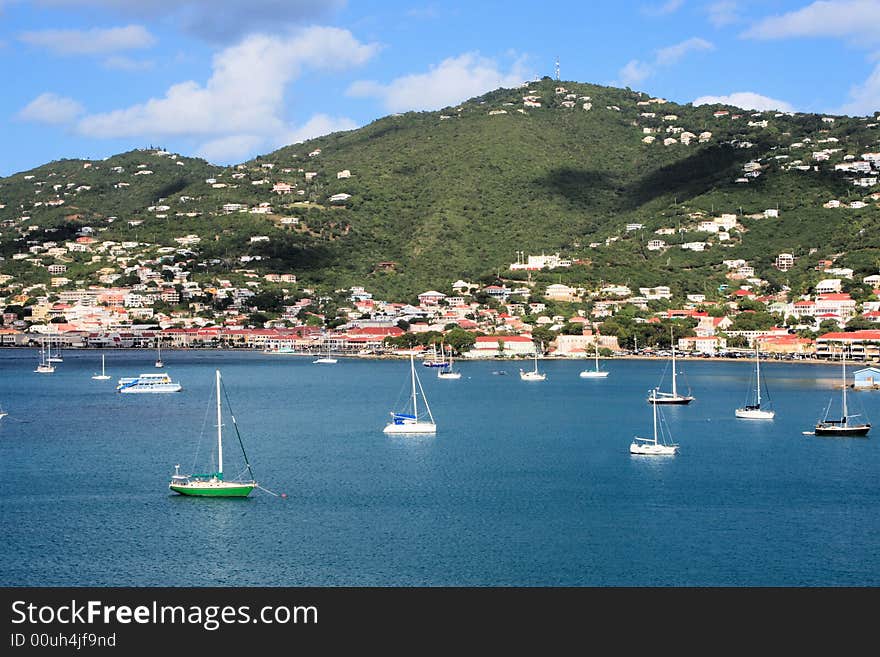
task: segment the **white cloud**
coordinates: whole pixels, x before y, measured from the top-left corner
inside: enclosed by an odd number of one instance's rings
[[[317,114],[312,117],[304,124],[288,131],[282,142],[276,143],[273,147],[278,147],[283,143],[288,144],[301,142],[316,137],[334,132],[351,130],[358,127],[356,123],[348,118],[332,117],[322,114]]]
[[[231,43],[245,35],[256,31],[278,33],[286,30],[293,24],[306,24],[330,15],[345,6],[346,0],[235,0],[151,0],[136,2],[129,0],[32,0],[39,5],[50,7],[96,7],[103,11],[143,19],[162,19],[176,28],[214,42]]]
[[[732,0],[721,0],[710,4],[707,8],[709,22],[716,27],[723,27],[739,21],[738,8],[738,3]]]
[[[684,4],[684,0],[667,0],[667,1],[659,5],[644,6],[642,10],[644,14],[651,16],[664,16],[675,12]]]
[[[139,25],[128,25],[130,26],[104,29],[96,28],[89,30],[48,30],[24,32],[19,37],[20,41],[35,46],[42,47],[63,55],[78,54],[102,54],[124,50],[150,48],[156,41],[149,31]]]
[[[630,61],[619,71],[620,83],[625,86],[630,86],[640,83],[655,73],[659,68],[671,66],[677,63],[690,52],[712,50],[715,46],[710,42],[702,38],[694,37],[676,44],[655,51],[654,59],[650,62],[645,62],[635,59]]]
[[[286,129],[282,115],[285,87],[299,76],[304,67],[327,70],[342,69],[364,63],[376,52],[377,46],[360,44],[348,31],[336,28],[314,27],[299,32],[285,39],[263,35],[250,36],[237,45],[220,51],[214,58],[212,75],[204,85],[189,80],[169,87],[165,95],[124,109],[84,117],[79,124],[79,131],[86,136],[107,138],[140,136],[155,137],[178,135],[205,135],[215,137],[256,133],[267,135]]]
[[[880,40],[880,3],[876,0],[819,0],[799,10],[777,16],[773,16],[760,21],[745,32],[742,36],[758,39],[778,39],[794,37],[849,37],[858,42],[875,42]]]
[[[348,88],[347,95],[355,97],[378,97],[388,111],[397,112],[415,110],[434,110],[449,106],[500,87],[515,87],[530,77],[526,72],[522,59],[515,61],[509,70],[503,71],[494,60],[482,57],[476,53],[466,53],[455,57],[447,58],[426,73],[413,74],[394,79],[388,85],[372,81],[357,81]]]
[[[283,146],[297,143],[329,133],[354,129],[358,127],[355,122],[347,118],[330,117],[323,114],[316,114],[300,126],[288,126],[282,131],[271,135],[261,134],[234,134],[211,140],[202,144],[196,152],[197,156],[216,164],[226,164],[240,162],[247,159],[255,153],[271,151]]]
[[[708,104],[723,104],[730,105],[744,109],[762,111],[777,110],[775,111],[793,112],[794,108],[787,102],[775,99],[752,92],[735,92],[728,95],[720,96],[702,96],[694,100],[692,104],[696,106]]]
[[[638,60],[631,60],[619,72],[621,83],[625,86],[631,87],[640,83],[651,75],[652,71],[650,66]]]
[[[362,44],[346,30],[326,27],[313,27],[290,34],[285,38],[254,34],[234,46],[222,50],[213,57],[211,77],[205,82],[183,81],[170,87],[164,95],[126,108],[84,116],[77,124],[78,133],[87,137],[106,138],[138,137],[147,140],[176,137],[198,140],[197,150],[202,156],[215,161],[230,161],[231,157],[249,155],[258,147],[273,148],[290,142],[286,140],[312,137],[339,129],[351,129],[356,125],[348,119],[316,116],[299,126],[290,124],[284,115],[285,94],[304,69],[327,71],[341,70],[363,64],[377,52],[377,45]]]
[[[840,108],[839,113],[854,116],[863,116],[872,115],[876,112],[880,111],[880,63],[878,63],[871,74],[864,83],[852,87],[849,94],[850,100]]]
[[[84,111],[81,104],[70,98],[57,95],[53,93],[48,92],[42,94],[33,100],[18,113],[17,117],[21,120],[52,124],[63,124],[71,122]]]
[[[249,154],[254,152],[265,145],[265,137],[260,135],[230,135],[203,143],[196,152],[196,156],[201,157],[212,163],[221,164],[245,160]]]
[[[667,66],[675,64],[679,61],[688,53],[694,51],[711,50],[715,47],[711,43],[701,38],[694,37],[674,45],[658,50],[656,56],[655,62],[657,66]]]

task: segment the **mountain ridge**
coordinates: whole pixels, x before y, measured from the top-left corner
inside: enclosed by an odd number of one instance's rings
[[[863,273],[877,273],[880,257],[877,203],[869,199],[863,208],[824,208],[828,200],[863,201],[880,187],[856,187],[852,181],[877,176],[880,162],[869,162],[868,172],[835,170],[835,164],[864,161],[861,154],[879,151],[877,118],[751,111],[720,105],[680,105],[631,90],[544,78],[517,89],[499,89],[442,110],[386,116],[360,128],[287,146],[237,165],[221,166],[161,151],[130,151],[100,161],[60,160],[0,180],[0,252],[4,274],[24,242],[72,234],[86,225],[101,229],[102,239],[133,239],[167,247],[184,234],[200,235],[199,255],[215,273],[244,264],[261,272],[294,272],[304,284],[332,288],[362,285],[387,295],[405,299],[425,289],[446,289],[457,278],[528,277],[505,269],[518,253],[559,252],[581,263],[565,271],[535,272],[532,280],[597,286],[604,282],[671,286],[675,292],[714,292],[727,279],[723,260],[746,259],[771,286],[806,289],[818,279],[810,260],[833,255]],[[738,225],[723,242],[717,234],[696,230],[702,216],[736,213]],[[790,272],[780,272],[772,266],[779,252],[791,252],[802,259]],[[680,248],[682,243],[702,241],[710,245],[701,253]],[[652,252],[647,245],[657,238],[667,242],[667,248]],[[749,218],[778,207],[779,218]],[[261,203],[270,203],[271,213],[251,213]],[[232,203],[247,207],[247,212],[223,210]],[[288,193],[271,192],[279,184],[292,185]],[[665,228],[677,231],[666,237],[654,233]],[[832,150],[827,159],[815,159],[822,150]],[[254,243],[249,238],[263,235],[271,239]]]

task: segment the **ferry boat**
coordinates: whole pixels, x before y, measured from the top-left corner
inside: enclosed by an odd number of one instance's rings
[[[119,379],[116,390],[121,393],[163,393],[178,392],[182,390],[182,385],[178,382],[174,382],[167,373],[143,373],[136,377],[124,377]]]

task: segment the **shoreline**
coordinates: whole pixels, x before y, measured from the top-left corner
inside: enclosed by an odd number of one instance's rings
[[[270,356],[319,357],[327,353],[322,350],[311,352],[274,352],[252,347],[190,347],[168,346],[162,348],[169,352],[197,352],[214,351],[251,352]],[[780,363],[815,365],[835,365],[841,362],[836,359],[825,359],[813,357],[789,358],[779,358],[765,357],[761,359],[762,365]],[[751,357],[730,357],[677,354],[677,360],[692,362],[697,361],[720,362],[755,362]],[[409,353],[379,353],[363,354],[333,353],[333,357],[351,359],[408,359]],[[153,351],[154,347],[65,347],[62,351],[77,352]],[[533,360],[533,356],[511,357],[471,358],[465,356],[457,356],[455,362],[524,362]],[[606,357],[600,356],[599,360],[605,362],[632,360],[657,361],[670,361],[670,356],[638,355],[627,354],[618,356]],[[546,361],[589,362],[595,361],[593,356],[576,357],[572,358],[557,356],[539,356],[537,360]],[[880,359],[867,359],[859,360],[847,359],[845,364],[866,367],[880,363]],[[38,347],[24,346],[2,345],[0,350],[38,351]]]

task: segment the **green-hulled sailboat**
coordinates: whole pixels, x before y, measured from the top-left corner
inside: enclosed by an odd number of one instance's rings
[[[216,472],[208,474],[202,474],[184,475],[179,473],[179,464],[175,466],[175,472],[171,479],[169,486],[171,490],[182,495],[212,497],[247,497],[258,485],[254,479],[252,470],[242,443],[234,415],[230,414],[242,451],[250,480],[228,480],[224,479],[223,466],[222,419],[221,408],[221,376],[220,371],[216,369],[217,425],[217,447],[218,467]]]

